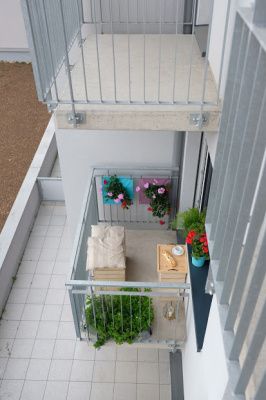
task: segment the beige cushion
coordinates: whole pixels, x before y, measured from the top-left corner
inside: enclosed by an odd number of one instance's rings
[[[114,268],[125,269],[125,257],[123,245],[121,243],[119,244],[116,243],[116,239],[112,240],[110,237],[106,240],[98,239],[100,238],[90,237],[88,240],[88,249],[86,270],[92,270],[98,268]]]

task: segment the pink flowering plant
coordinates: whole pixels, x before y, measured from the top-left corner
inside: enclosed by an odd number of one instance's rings
[[[154,217],[162,218],[166,215],[170,213],[169,189],[169,185],[163,185],[157,184],[155,180],[153,183],[146,182],[143,186],[143,190],[145,195],[150,201],[148,211],[151,211]],[[136,186],[136,191],[140,191],[142,189]]]
[[[129,208],[132,203],[132,199],[131,199],[129,194],[126,189],[120,181],[118,177],[116,175],[112,176],[111,176],[109,180],[104,180],[103,185],[104,183],[105,189],[105,198],[108,199],[112,199],[117,204],[121,204],[122,209],[129,209]]]

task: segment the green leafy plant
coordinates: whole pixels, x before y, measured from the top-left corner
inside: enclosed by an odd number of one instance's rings
[[[104,180],[103,184],[105,185],[105,189],[106,193],[105,198],[108,199],[112,199],[117,204],[121,204],[122,209],[129,209],[129,207],[132,203],[132,200],[129,195],[128,192],[119,179],[116,175],[112,175],[109,180]]]
[[[204,233],[205,231],[205,225],[206,211],[204,211],[200,212],[197,208],[191,208],[181,213],[177,213],[176,217],[172,223],[171,225],[173,229],[184,229],[185,233],[185,235],[187,235],[189,231],[193,230],[199,233]]]
[[[86,300],[86,308],[85,312],[86,316],[86,322],[88,327],[92,327],[97,332],[97,340],[94,346],[98,348],[105,344],[109,340],[113,339],[118,345],[126,342],[130,344],[141,335],[143,331],[150,330],[152,322],[154,318],[154,313],[152,303],[152,299],[147,296],[121,295],[99,295],[95,294],[92,299],[89,295]],[[140,292],[140,289],[134,288],[124,288],[120,291]],[[148,289],[144,291],[149,291]]]

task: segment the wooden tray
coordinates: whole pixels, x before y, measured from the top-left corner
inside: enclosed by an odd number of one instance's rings
[[[172,254],[172,250],[176,245],[157,244],[157,271],[161,274],[165,275],[169,274],[169,277],[174,277],[175,275],[186,274],[188,270],[187,261],[187,256],[186,252],[187,250],[185,245],[180,246],[184,249],[184,254],[181,256],[176,256]],[[163,249],[164,250],[165,250],[171,254],[176,262],[176,267],[170,267],[167,262],[165,258],[162,254]]]

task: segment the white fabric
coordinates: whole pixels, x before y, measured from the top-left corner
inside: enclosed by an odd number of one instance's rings
[[[125,269],[125,261],[124,242],[125,238],[124,231],[125,233],[124,227],[114,226],[99,225],[97,226],[92,226],[92,237],[89,237],[88,240],[87,262],[86,269],[91,271],[97,268],[112,268]]]

